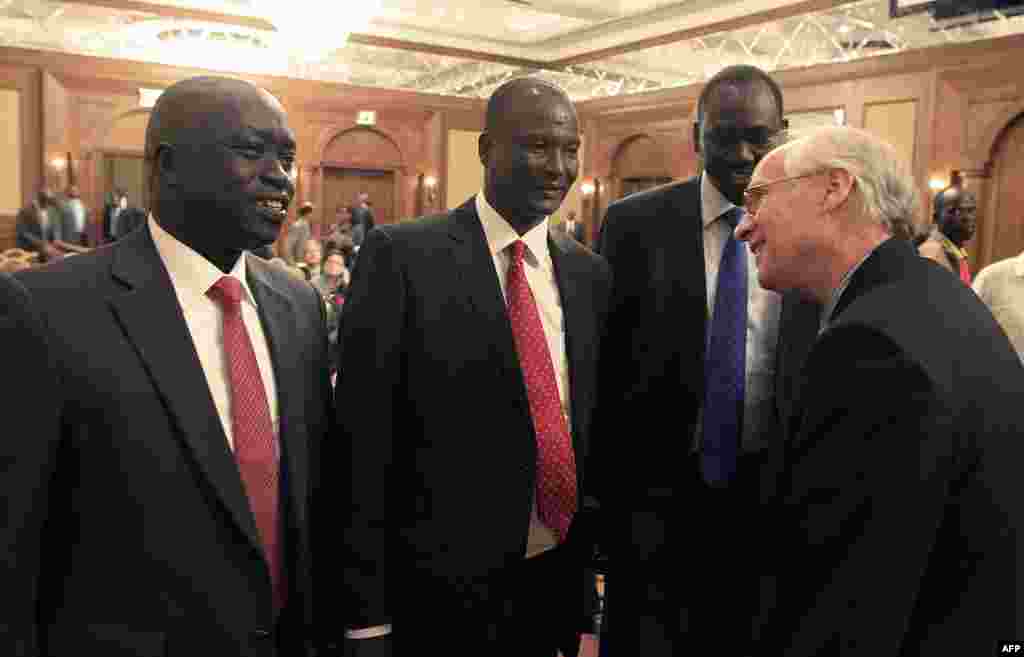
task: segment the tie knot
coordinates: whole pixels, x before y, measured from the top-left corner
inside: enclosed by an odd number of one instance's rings
[[[743,219],[745,215],[743,207],[735,206],[724,213],[721,217],[729,226],[731,230],[735,230],[738,225]]]
[[[512,264],[517,266],[521,264],[523,260],[526,248],[525,242],[521,240],[516,240],[508,247],[512,258]]]
[[[240,303],[243,295],[242,283],[232,276],[223,276],[207,291],[207,295],[212,299],[220,303],[225,310],[237,307]]]

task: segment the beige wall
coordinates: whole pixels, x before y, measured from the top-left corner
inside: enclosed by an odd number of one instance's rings
[[[114,150],[135,152],[139,154],[143,154],[145,143],[145,134],[149,116],[149,111],[139,111],[130,113],[119,118],[105,137],[103,143],[104,148]]]
[[[484,172],[479,159],[478,148],[478,139],[480,132],[456,130],[448,130],[448,150],[446,180],[446,197],[448,209],[452,209],[459,206],[469,198],[482,189]]]
[[[20,118],[20,92],[14,90],[0,89],[0,214],[15,214],[21,206],[21,164],[20,160],[22,151],[20,140],[21,123]]]
[[[891,143],[908,165],[914,167],[915,159],[916,101],[908,101],[866,104],[864,108],[864,129]]]

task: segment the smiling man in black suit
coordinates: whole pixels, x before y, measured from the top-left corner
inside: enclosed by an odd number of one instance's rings
[[[4,451],[19,467],[0,469],[0,497],[17,501],[0,531],[0,578],[4,584],[0,655],[144,657],[149,655],[290,656],[308,654],[311,596],[308,501],[315,451],[331,422],[327,348],[322,303],[312,288],[245,252],[275,241],[294,192],[295,141],[280,104],[268,93],[240,80],[194,77],[167,88],[154,107],[147,130],[145,151],[153,213],[148,223],[112,246],[19,275],[48,353],[49,420],[37,426],[29,441],[4,441]],[[25,329],[18,324],[3,324],[0,344],[22,339]],[[8,418],[21,410],[4,408]]]
[[[555,656],[557,650],[575,656],[593,582],[584,569],[591,552],[582,498],[598,344],[610,279],[603,260],[570,238],[550,230],[548,222],[577,177],[580,140],[575,109],[565,93],[544,81],[527,78],[507,82],[492,95],[478,149],[485,171],[484,190],[453,211],[372,230],[362,248],[342,320],[338,418],[343,432],[330,441],[329,463],[350,469],[324,481],[323,503],[349,503],[338,553],[344,575],[326,586],[344,591],[352,627],[364,636],[392,631],[391,639],[365,639],[368,643],[393,641],[396,654]]]

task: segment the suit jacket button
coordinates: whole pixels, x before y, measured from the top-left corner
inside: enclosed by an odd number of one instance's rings
[[[272,633],[270,630],[262,629],[257,629],[252,632],[253,638],[260,640],[264,640],[272,638]]]

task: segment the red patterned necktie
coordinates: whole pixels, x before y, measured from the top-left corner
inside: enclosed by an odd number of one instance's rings
[[[577,506],[577,488],[575,458],[567,425],[563,414],[553,365],[537,306],[525,276],[523,261],[526,244],[518,239],[510,247],[511,262],[509,266],[507,282],[508,312],[526,388],[537,441],[537,509],[540,520],[555,533],[559,542],[564,541]]]
[[[235,457],[264,548],[266,559],[271,572],[275,610],[281,610],[285,596],[281,567],[281,552],[279,542],[279,467],[275,452],[275,436],[265,388],[258,366],[256,356],[241,314],[241,302],[244,293],[240,280],[224,275],[206,294],[221,305],[223,312],[223,340],[229,378],[231,402],[231,417]]]

